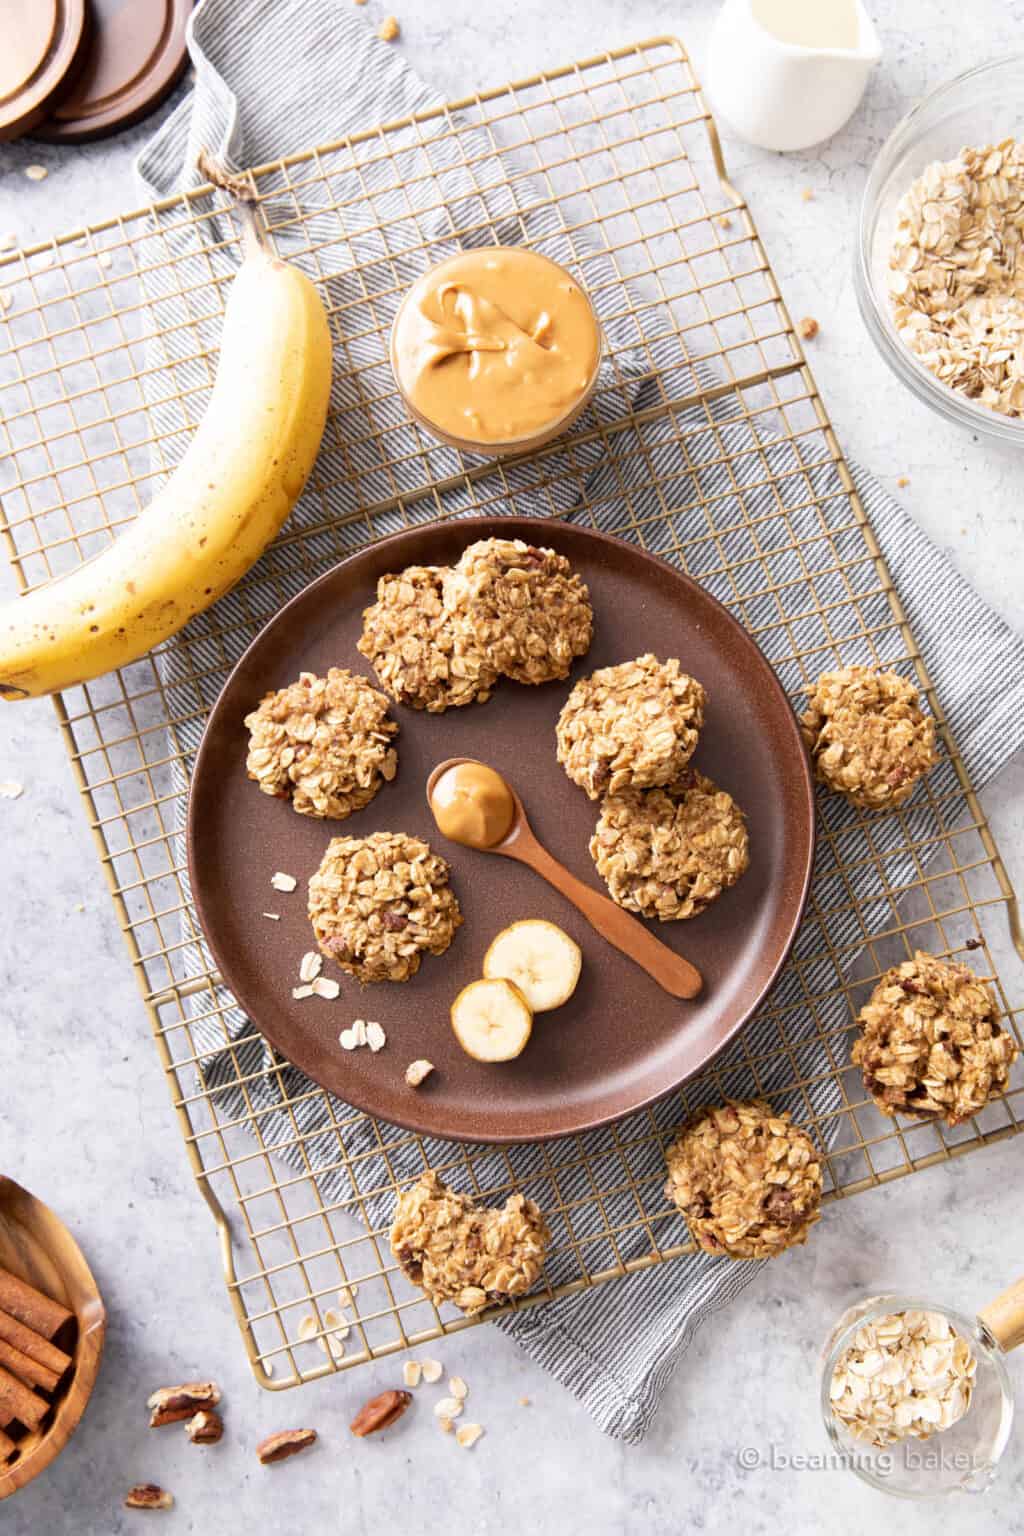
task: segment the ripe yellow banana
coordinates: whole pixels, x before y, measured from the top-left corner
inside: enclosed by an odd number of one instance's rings
[[[226,309],[216,381],[206,413],[181,463],[144,512],[109,548],[66,575],[0,608],[0,694],[9,701],[59,691],[136,660],[217,600],[245,574],[285,522],[314,464],[324,428],[331,382],[331,346],[326,313],[314,282],[267,249],[247,208],[247,255],[232,285]]]

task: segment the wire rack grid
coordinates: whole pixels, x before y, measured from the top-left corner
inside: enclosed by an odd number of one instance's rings
[[[991,964],[992,918],[1004,914],[1024,956],[1013,890],[917,652],[745,202],[728,181],[713,124],[681,44],[660,38],[480,94],[255,170],[252,179],[278,246],[322,283],[335,343],[336,377],[323,454],[297,514],[238,591],[244,622],[214,611],[155,655],[55,699],[61,730],[147,1008],[193,1171],[217,1225],[231,1300],[257,1379],[275,1389],[375,1359],[470,1324],[409,1287],[390,1256],[382,1210],[394,1199],[396,1159],[413,1147],[446,1178],[491,1201],[521,1187],[541,1203],[554,1235],[545,1278],[519,1310],[694,1251],[682,1220],[665,1202],[659,1151],[683,1110],[746,1086],[794,1097],[822,1153],[828,1201],[854,1194],[1020,1131],[1021,1080],[959,1129],[878,1115],[848,1057],[856,1013],[874,978],[918,947]],[[903,810],[872,819],[822,801],[815,893],[786,973],[762,1011],[771,1040],[756,1048],[744,1034],[700,1079],[619,1127],[538,1147],[525,1165],[499,1150],[430,1143],[337,1103],[229,1020],[230,1004],[210,967],[198,966],[180,834],[193,738],[243,646],[288,596],[354,547],[413,521],[522,508],[613,529],[679,564],[730,605],[763,646],[793,698],[824,667],[858,660],[897,666],[918,681],[939,720],[944,759]],[[0,476],[4,539],[22,591],[38,585],[107,546],[178,460],[207,401],[237,242],[220,200],[203,188],[12,255],[0,263],[0,403],[6,452]],[[484,461],[441,448],[405,420],[386,361],[386,333],[411,271],[420,270],[456,245],[520,239],[572,262],[599,307],[609,346],[595,403],[564,440],[518,460]],[[998,999],[1019,1038],[1017,1015],[998,976]]]

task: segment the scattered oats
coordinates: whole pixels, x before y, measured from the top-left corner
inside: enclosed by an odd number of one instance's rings
[[[357,1019],[353,1021],[352,1029],[353,1029],[357,1046],[364,1047],[367,1043],[367,1022],[361,1019]]]
[[[79,902],[74,905],[74,911],[81,913],[85,911],[85,903]]]
[[[450,1433],[454,1427],[451,1419],[442,1416],[439,1420],[439,1426],[443,1432]]]
[[[324,1323],[329,1330],[342,1338],[347,1338],[350,1332],[350,1324],[339,1312],[333,1309],[327,1309],[324,1314]]]
[[[354,1298],[358,1295],[359,1287],[357,1283],[351,1283],[350,1285],[342,1286],[337,1293],[338,1304],[343,1308],[347,1307],[354,1308]]]
[[[112,257],[109,252],[103,251],[98,254],[97,259],[98,265],[103,269],[109,269],[112,265]]]
[[[464,1406],[463,1402],[454,1397],[444,1397],[435,1404],[433,1411],[438,1418],[452,1420],[458,1417],[463,1412]]]
[[[476,1423],[464,1423],[455,1432],[455,1438],[460,1447],[469,1449],[480,1439],[484,1432],[483,1426]]]
[[[276,913],[265,911],[261,915],[269,920],[278,921],[280,920],[280,915]]]
[[[808,202],[814,200],[814,190],[810,187],[804,187],[801,194],[803,202]]]
[[[297,885],[297,878],[284,872],[278,871],[273,874],[270,882],[273,888],[281,892],[290,893],[294,891]]]
[[[531,1405],[531,1399],[527,1396],[522,1396],[519,1400],[519,1405],[525,1407]]]
[[[805,340],[810,340],[817,336],[819,329],[819,325],[815,318],[807,316],[800,320],[797,327],[798,332],[801,338]]]
[[[368,0],[354,0],[354,5],[361,6],[366,4]]]
[[[339,1035],[339,1043],[342,1049],[346,1051],[350,1051],[354,1050],[358,1047],[359,1043],[355,1030],[351,1027],[342,1031]],[[313,988],[306,989],[311,993]]]
[[[38,164],[32,164],[24,168],[24,173],[27,179],[38,182],[44,180],[48,175],[48,171],[45,166]]]
[[[380,1024],[375,1021],[371,1021],[366,1024],[366,1042],[372,1052],[376,1053],[383,1049],[386,1043],[386,1033]]]
[[[896,483],[898,487],[903,488],[910,484],[909,476],[898,476]]]
[[[396,41],[400,34],[400,26],[395,16],[386,16],[382,22],[377,33],[379,40],[386,42]]]
[[[0,311],[6,312],[11,306],[13,302],[13,294],[8,288],[0,289]]]
[[[317,1320],[314,1315],[308,1314],[301,1318],[298,1328],[298,1339],[301,1341],[308,1341],[317,1336],[319,1330]]]
[[[21,796],[23,792],[23,785],[16,781],[0,781],[0,798],[7,799],[15,799]]]
[[[429,1384],[434,1384],[440,1380],[443,1374],[443,1367],[441,1362],[428,1358],[421,1362],[422,1379]]]
[[[269,1378],[273,1378],[275,1371],[274,1361],[268,1360],[263,1362],[263,1367],[265,1375]]]
[[[339,996],[340,986],[336,980],[319,976],[310,983],[314,994],[324,999],[333,1000]]]
[[[18,237],[12,233],[0,234],[0,252],[8,252],[14,250],[18,244]]]
[[[300,981],[306,983],[314,981],[320,974],[322,967],[322,957],[318,952],[312,951],[304,955],[300,964],[299,973]]]
[[[717,217],[717,222],[721,228],[727,230],[732,227],[732,218],[727,214],[722,214]]]
[[[422,1369],[419,1361],[410,1359],[403,1364],[403,1377],[404,1385],[408,1388],[415,1388],[419,1386],[422,1375]]]
[[[314,995],[314,989],[312,985],[301,985],[292,988],[292,998],[298,1000],[302,1000]]]
[[[452,1397],[462,1402],[468,1395],[468,1386],[462,1378],[458,1377],[454,1377],[449,1380],[449,1392]]]
[[[405,1081],[411,1087],[415,1088],[421,1085],[434,1068],[432,1063],[425,1059],[417,1059],[409,1064],[405,1073]]]
[[[345,1354],[345,1340],[350,1332],[350,1326],[334,1309],[327,1309],[324,1314],[324,1323],[327,1333],[318,1337],[317,1343],[322,1352],[330,1354],[334,1360],[340,1360]]]

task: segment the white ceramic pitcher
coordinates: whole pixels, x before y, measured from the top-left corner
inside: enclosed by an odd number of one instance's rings
[[[858,46],[851,48],[807,47],[783,41],[764,28],[754,14],[751,0],[725,0],[712,29],[706,75],[709,99],[713,110],[745,141],[767,149],[783,151],[804,149],[828,138],[846,122],[860,103],[871,68],[882,56],[875,29],[860,0],[856,0]]]

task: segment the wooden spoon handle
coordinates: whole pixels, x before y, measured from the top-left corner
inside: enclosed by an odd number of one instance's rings
[[[1023,1276],[979,1312],[979,1317],[1004,1351],[1009,1351],[1024,1343],[1024,1278]]]
[[[662,988],[675,997],[691,999],[699,993],[703,984],[702,977],[695,967],[658,939],[637,920],[608,898],[582,882],[557,861],[532,837],[518,837],[514,844],[498,849],[528,865],[573,903],[603,938],[643,968]]]

